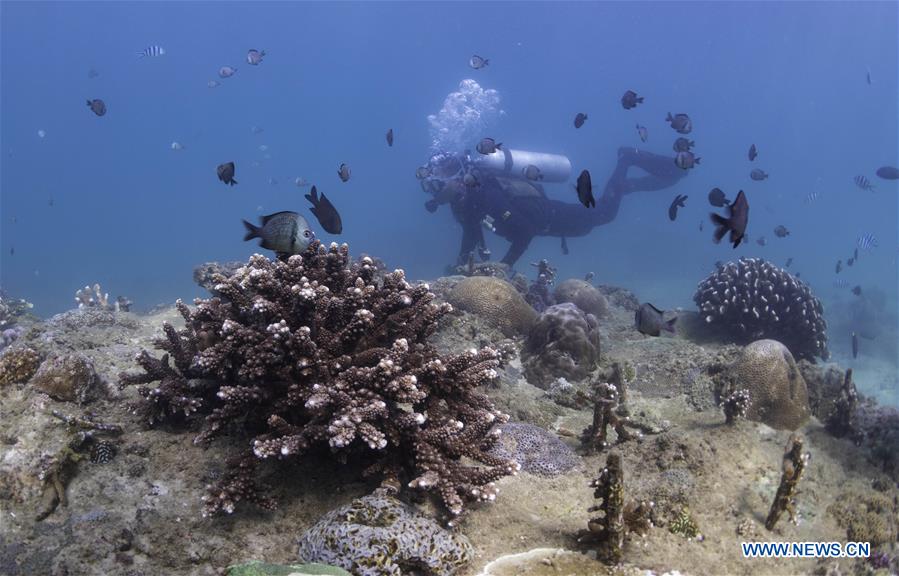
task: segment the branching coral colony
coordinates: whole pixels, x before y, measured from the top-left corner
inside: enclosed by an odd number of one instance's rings
[[[187,325],[180,331],[167,323],[157,346],[168,352],[158,361],[145,351],[136,359],[146,373],[121,376],[121,385],[137,384],[146,401],[138,408],[148,423],[205,416],[205,426],[194,442],[202,445],[238,426],[254,435],[249,451],[236,457],[240,463],[206,496],[206,512],[231,511],[240,499],[267,503],[253,481],[254,466],[260,459],[299,457],[322,445],[343,462],[358,454],[373,461],[367,472],[380,471],[387,479],[406,478],[410,487],[436,493],[453,516],[459,515],[467,502],[494,500],[498,478],[517,472],[518,464],[485,453],[499,435],[495,426],[508,420],[477,387],[495,379],[509,352],[487,348],[442,358],[428,341],[440,318],[453,309],[447,304],[437,305],[427,285],[409,285],[401,269],[385,275],[380,282],[373,259],[366,257],[351,265],[347,246],[313,244],[303,253],[278,262],[256,254],[230,277],[218,276],[214,299],[198,299],[193,311],[179,301],[177,305]]]

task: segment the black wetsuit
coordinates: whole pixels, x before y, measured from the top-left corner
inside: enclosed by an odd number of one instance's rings
[[[619,148],[618,162],[594,208],[588,208],[578,203],[568,203],[547,198],[540,185],[520,180],[511,180],[488,177],[481,181],[479,186],[450,202],[454,216],[464,229],[458,260],[458,264],[464,264],[474,250],[485,247],[482,222],[486,215],[492,217],[496,234],[510,241],[512,245],[501,261],[513,267],[535,236],[575,237],[587,235],[594,227],[613,221],[617,215],[622,197],[632,192],[659,190],[675,185],[687,172],[676,166],[672,157],[659,155],[632,148]],[[627,172],[632,165],[641,168],[647,175],[628,179]]]

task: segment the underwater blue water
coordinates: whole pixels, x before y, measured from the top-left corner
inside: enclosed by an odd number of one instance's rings
[[[717,261],[756,255],[782,265],[788,258],[823,301],[832,329],[831,348],[836,359],[850,366],[848,329],[855,301],[848,288],[833,288],[837,277],[862,286],[883,325],[868,376],[874,389],[895,374],[897,359],[897,182],[874,177],[877,167],[897,164],[897,6],[896,2],[690,3],[511,3],[2,2],[0,6],[0,217],[0,285],[13,296],[28,298],[43,317],[70,308],[77,288],[97,282],[112,295],[127,295],[139,308],[204,295],[191,278],[193,266],[206,261],[243,259],[261,248],[243,240],[242,220],[282,210],[302,211],[324,241],[348,241],[352,252],[376,255],[415,278],[435,278],[457,257],[460,230],[445,207],[429,215],[414,170],[429,158],[432,139],[429,120],[466,78],[499,95],[498,109],[480,131],[514,148],[567,154],[573,167],[570,183],[545,186],[551,197],[577,202],[571,185],[582,168],[590,169],[598,193],[613,167],[618,146],[637,146],[668,155],[676,135],[664,120],[667,112],[691,114],[700,164],[674,188],[626,197],[616,221],[568,242],[571,254],[562,256],[558,238],[537,238],[517,266],[530,275],[529,262],[548,257],[562,278],[594,271],[598,282],[625,286],[660,307],[693,309],[692,292]],[[732,198],[743,188],[750,201],[749,243],[737,248],[712,244],[706,193],[717,185]],[[342,212],[343,235],[326,235],[309,214],[296,176],[316,184]],[[859,234],[874,233],[880,244],[836,277],[834,263],[850,256]],[[238,186],[227,187],[216,179],[215,166],[229,160],[236,162]],[[690,196],[675,222],[668,221],[667,207],[676,193]],[[626,112],[618,100],[630,88],[647,100]],[[245,60],[248,48],[267,51],[261,66],[249,66]],[[102,97],[109,113],[97,118],[84,103]],[[154,44],[165,48],[165,56],[137,58],[134,53]],[[488,67],[474,71],[467,63],[473,53],[491,59]],[[852,181],[863,174],[877,186],[875,192],[860,191]],[[335,171],[342,161],[353,169],[350,181],[342,184]],[[488,235],[487,243],[499,258],[508,243]],[[217,70],[226,64],[238,68],[233,78],[218,79]],[[635,129],[637,122],[649,128],[649,141],[642,146]],[[753,166],[771,174],[763,183],[748,178]],[[580,131],[571,124],[577,111],[590,115]],[[397,137],[393,148],[387,148],[383,134],[392,127]],[[772,229],[783,223],[791,236],[776,239]],[[760,155],[752,165],[745,156],[753,142]],[[767,247],[754,243],[765,234]]]

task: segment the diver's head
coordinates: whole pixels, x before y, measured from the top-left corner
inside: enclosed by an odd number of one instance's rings
[[[435,212],[438,206],[452,201],[465,191],[462,181],[468,161],[467,154],[441,152],[434,155],[430,158],[427,164],[418,168],[416,175],[420,181],[422,189],[433,197],[424,205],[429,212]]]

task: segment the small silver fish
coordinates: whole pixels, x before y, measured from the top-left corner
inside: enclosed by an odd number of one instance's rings
[[[469,66],[474,69],[481,69],[485,67],[489,64],[489,59],[486,59],[474,54],[469,60]]]
[[[543,175],[537,166],[532,164],[523,169],[523,174],[527,180],[538,181],[543,179]]]
[[[215,88],[221,85],[217,80],[211,80],[207,82],[207,87],[210,88]]]
[[[184,149],[184,146],[180,143],[174,140],[171,144],[171,149],[174,151],[180,151]]]
[[[768,178],[768,174],[760,169],[756,168],[751,171],[750,176],[752,180],[757,181],[762,181]]]
[[[648,139],[648,129],[644,126],[637,124],[636,127],[639,136],[641,140],[641,141],[645,143]]]
[[[294,184],[298,187],[302,188],[308,186],[308,183],[305,178],[301,177],[296,177],[294,180]]]
[[[342,182],[346,182],[350,179],[351,173],[350,169],[345,163],[341,163],[337,171],[338,175]]]
[[[142,51],[136,52],[137,57],[156,57],[164,55],[166,53],[164,48],[160,46],[156,45],[151,45],[146,48]]]
[[[266,54],[265,50],[259,51],[254,49],[250,49],[247,54],[246,60],[248,64],[256,66],[262,62],[263,58]]]
[[[236,68],[229,66],[224,66],[219,69],[218,74],[219,78],[228,78],[232,76],[236,73]]]

